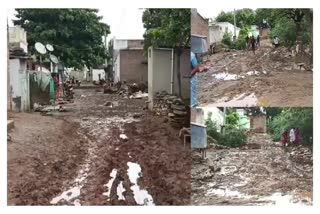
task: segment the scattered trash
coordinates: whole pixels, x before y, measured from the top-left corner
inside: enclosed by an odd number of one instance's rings
[[[132,95],[131,94],[129,98],[132,99],[139,99],[143,98],[148,97],[148,93],[143,93],[140,91],[138,92],[137,92]]]

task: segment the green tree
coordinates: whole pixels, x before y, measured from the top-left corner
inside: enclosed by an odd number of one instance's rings
[[[280,137],[281,133],[284,129],[288,130],[296,127],[300,129],[301,139],[303,143],[312,143],[312,139],[313,133],[313,108],[309,107],[304,108],[298,107],[292,107],[290,108],[283,108],[280,114],[279,114],[272,118],[270,122],[268,124],[268,130],[274,140],[280,140]]]
[[[85,64],[88,67],[90,67],[103,64],[106,56],[104,44],[102,38],[105,34],[109,34],[110,30],[108,25],[101,22],[102,17],[97,15],[98,10],[94,9],[16,9],[18,20],[14,20],[14,25],[21,25],[27,32],[27,37],[29,48],[32,54],[36,54],[34,47],[35,42],[40,42],[44,44],[52,44],[54,47],[54,54],[58,56],[64,63],[68,67],[82,68]]]
[[[181,86],[180,63],[180,57],[184,48],[190,47],[190,40],[191,36],[190,33],[191,29],[190,25],[191,19],[191,9],[145,9],[142,20],[144,24],[145,31],[144,36],[145,41],[144,44],[146,50],[148,47],[152,46],[156,48],[159,47],[163,47],[174,48],[174,49],[178,56],[177,61],[177,75],[179,92],[179,96],[181,96]]]
[[[313,10],[307,9],[302,9],[298,8],[296,9],[274,9],[273,12],[273,17],[277,18],[278,20],[282,18],[286,18],[290,20],[294,23],[296,35],[296,40],[297,52],[298,56],[301,55],[304,49],[303,44],[304,44],[303,39],[304,41],[304,27],[306,16],[311,17],[312,11]]]
[[[261,8],[260,8],[255,10],[255,24],[259,26],[261,26],[263,24],[263,20],[266,20],[269,25],[271,28],[274,27],[274,16],[273,18],[272,11],[275,9]]]
[[[255,22],[255,14],[253,10],[251,9],[243,8],[245,9],[240,9],[235,11],[236,21],[236,26],[242,28],[246,26],[250,26],[254,24]],[[215,20],[218,22],[228,22],[232,24],[234,24],[234,11],[229,11],[231,12],[222,12],[217,16]]]
[[[227,108],[226,113],[226,127],[229,128],[235,128],[237,127],[239,123],[240,117],[235,108]]]

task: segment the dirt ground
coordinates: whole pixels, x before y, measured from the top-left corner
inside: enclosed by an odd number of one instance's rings
[[[93,89],[76,89],[75,103],[64,106],[70,111],[52,116],[42,116],[36,113],[28,114],[14,114],[16,127],[9,134],[12,140],[8,142],[8,204],[59,205],[184,205],[190,203],[191,187],[191,155],[189,150],[183,147],[183,143],[178,136],[179,131],[172,128],[164,118],[153,116],[148,110],[144,110],[146,99],[126,99],[114,94],[104,94]],[[111,101],[112,105],[106,104]]]
[[[267,134],[257,134],[248,139],[248,143],[241,148],[227,149],[209,149],[207,152],[207,160],[202,161],[197,153],[193,153],[192,176],[192,189],[191,204],[196,205],[312,205],[313,168],[312,149],[304,146],[282,148],[280,142],[272,142]]]
[[[263,40],[255,55],[250,51],[240,51],[220,52],[212,55],[206,63],[205,67],[209,68],[208,71],[199,73],[199,80],[198,85],[199,89],[199,93],[198,97],[200,106],[230,106],[234,107],[253,106],[312,106],[313,98],[312,99],[313,87],[313,74],[310,70],[307,63],[301,67],[296,62],[291,52],[281,47],[277,49],[273,48],[267,40]]]

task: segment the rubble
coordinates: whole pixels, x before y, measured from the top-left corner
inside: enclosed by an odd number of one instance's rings
[[[178,97],[174,95],[171,95],[165,91],[160,91],[162,92],[157,92],[153,101],[153,110],[157,115],[161,116],[165,116],[169,117],[169,121],[175,126],[179,128],[181,128],[188,119],[187,116],[188,114],[186,106],[182,100]]]

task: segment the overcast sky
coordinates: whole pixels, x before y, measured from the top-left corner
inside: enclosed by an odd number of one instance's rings
[[[197,10],[201,16],[202,15],[205,18],[215,18],[219,13],[223,11],[226,12],[233,11],[234,9],[238,9],[240,8],[236,8],[229,6],[224,6],[223,8],[219,7],[214,7],[210,8],[212,7],[202,8],[197,8]],[[252,8],[250,9],[256,10],[256,8]]]
[[[144,27],[143,29],[142,17],[143,9],[136,9],[128,8],[124,9],[118,8],[99,8],[99,15],[103,16],[102,22],[106,23],[106,24],[110,25],[111,33],[108,37],[108,40],[114,37],[114,36],[118,39],[143,39]],[[15,18],[14,14],[16,13],[14,9],[10,9],[8,12],[9,22],[9,26],[14,26],[11,20]]]

